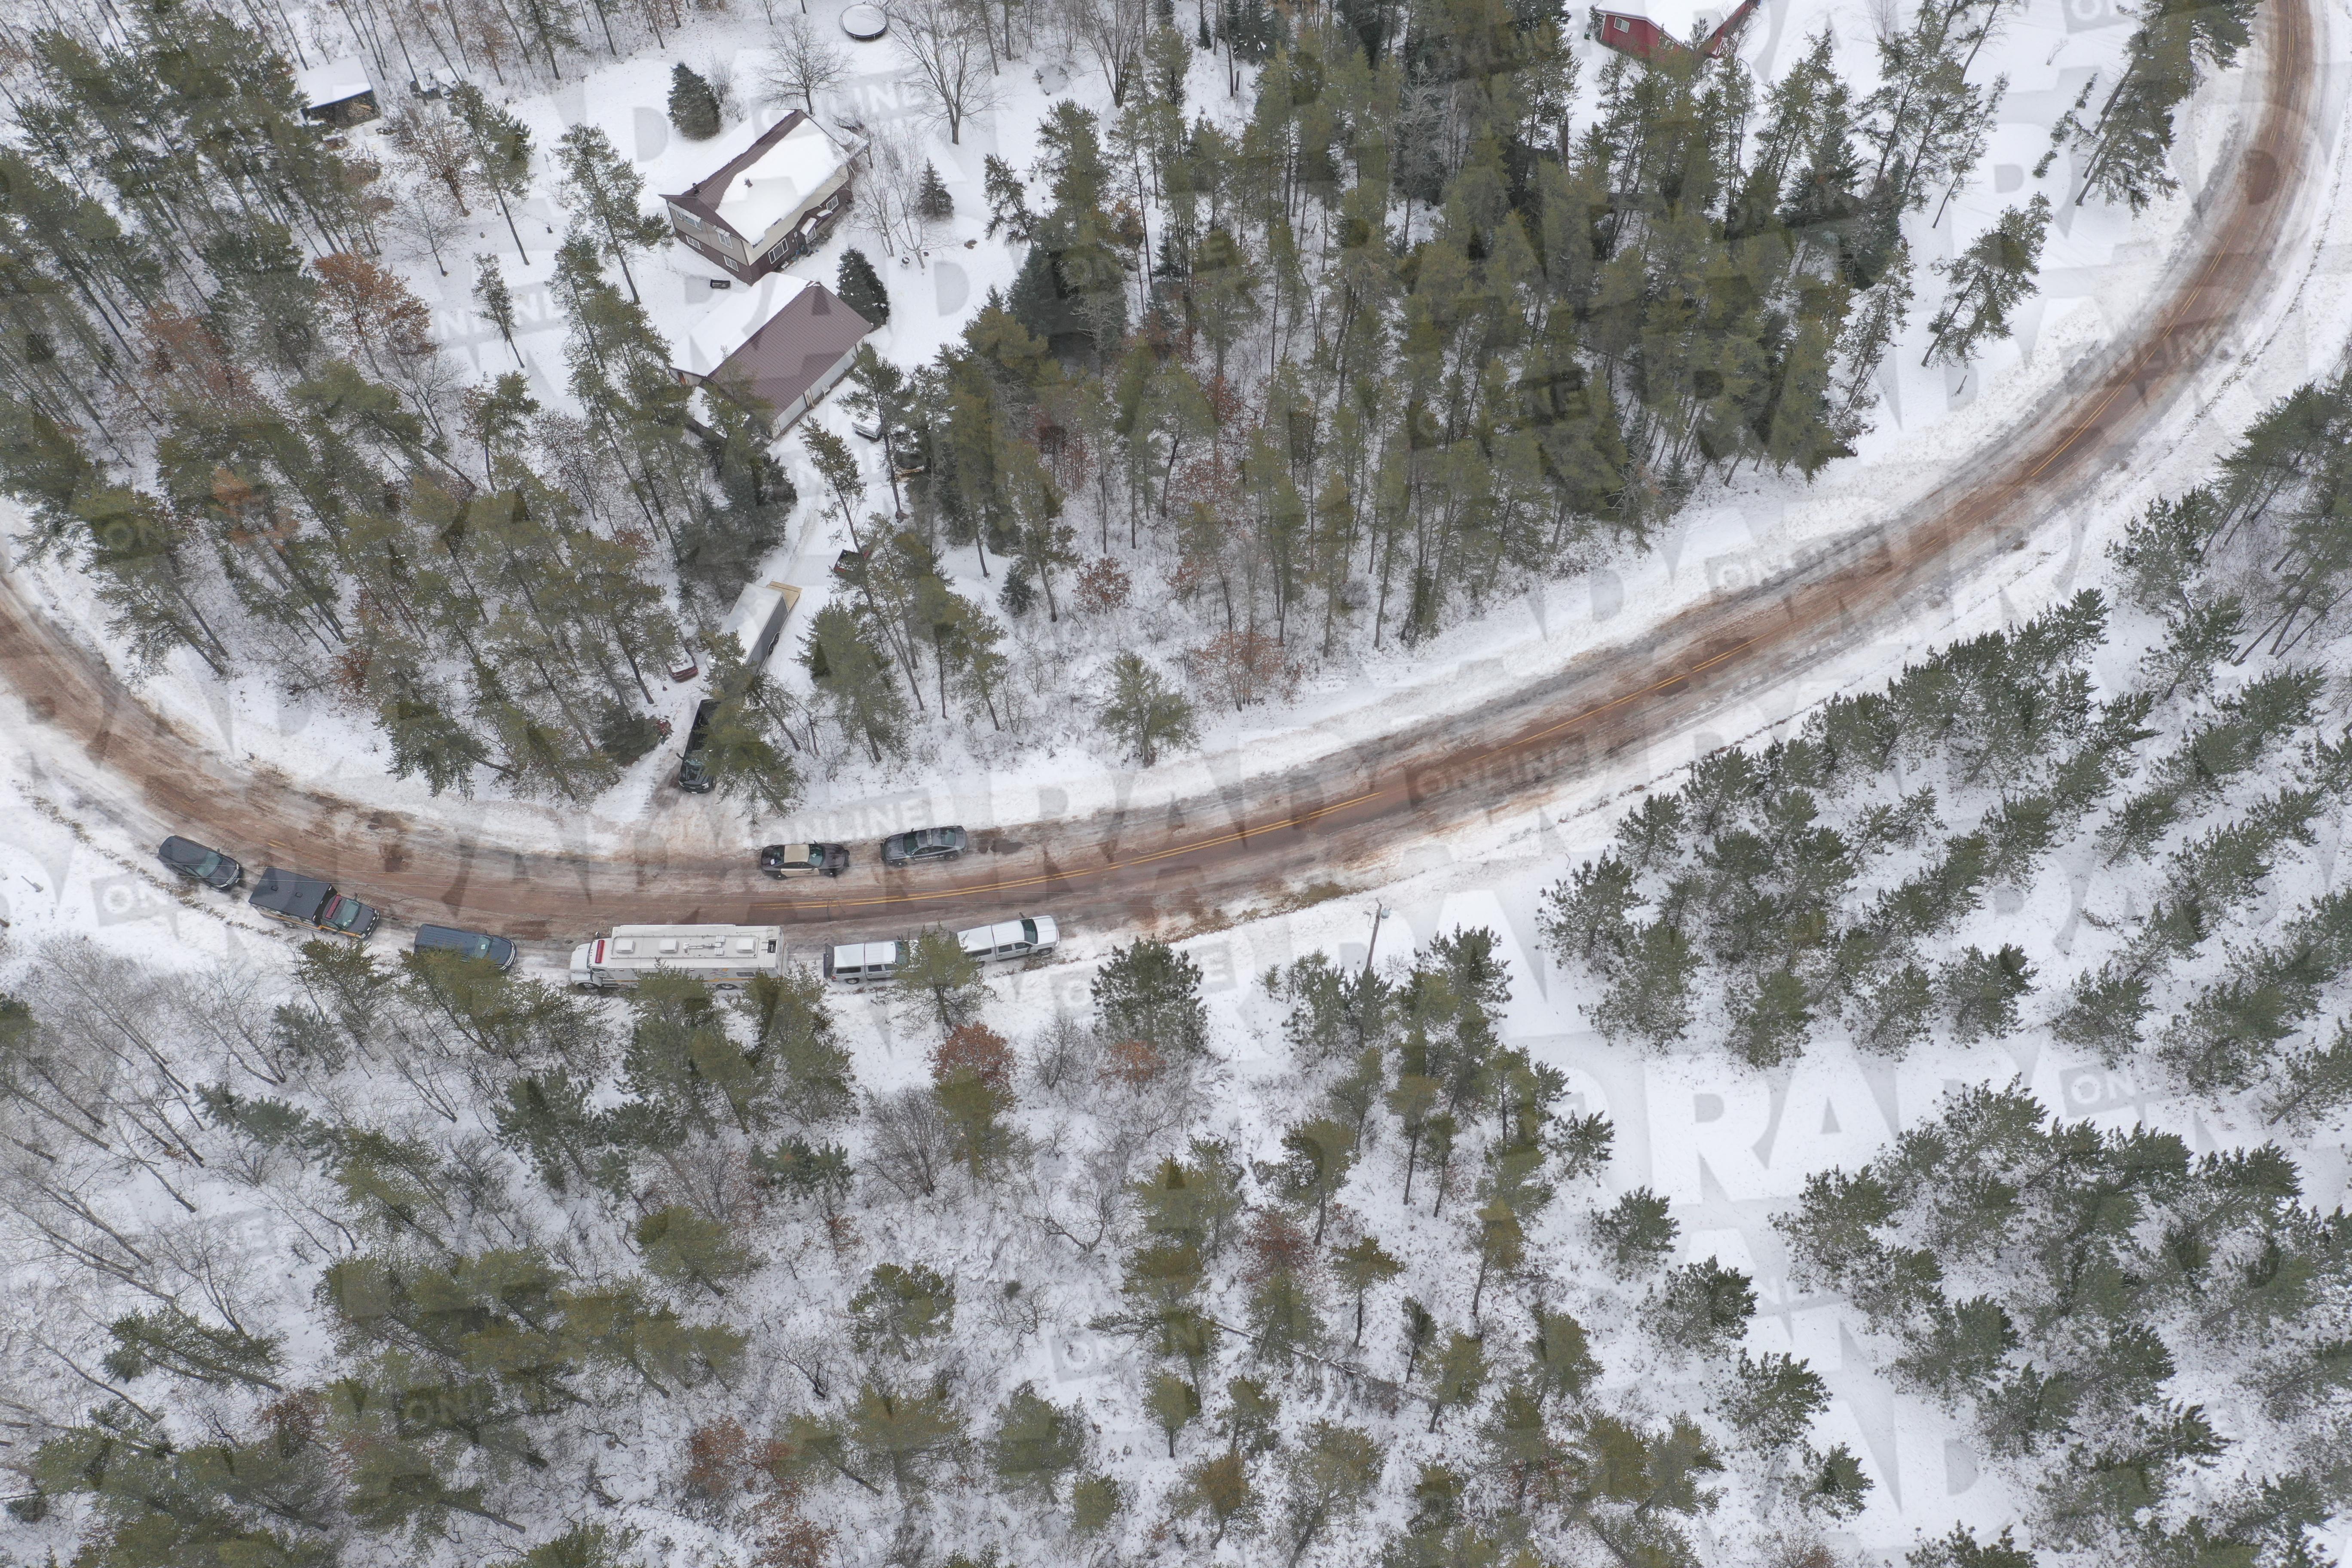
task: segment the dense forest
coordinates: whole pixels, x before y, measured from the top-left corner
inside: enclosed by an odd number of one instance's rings
[[[1949,1410],[2032,1486],[2028,1537],[2036,1546],[2151,1562],[2313,1561],[2307,1533],[2347,1506],[2343,1338],[2352,1304],[2352,1237],[2343,1210],[2308,1202],[2293,1140],[2339,1135],[2352,1098],[2352,901],[2336,852],[2352,784],[2352,736],[2342,708],[2345,459],[2352,379],[2312,384],[2265,412],[2203,487],[2150,505],[2109,550],[2116,603],[2091,589],[2015,628],[1967,639],[1906,667],[1883,689],[1836,697],[1759,752],[1719,751],[1622,818],[1611,848],[1550,890],[1546,928],[1561,963],[1599,982],[1589,1015],[1606,1034],[1654,1049],[1694,1046],[1768,1070],[1832,1040],[1877,1058],[2012,1038],[2028,1054],[2045,1039],[2223,1130],[2222,1148],[2198,1153],[2176,1132],[2058,1121],[2021,1084],[1961,1089],[1862,1169],[1816,1175],[1781,1226],[1798,1280],[1848,1300],[1869,1324],[1874,1363],[1898,1384]],[[2011,1563],[2008,1538],[1930,1543],[1926,1563]]]
[[[1835,697],[1761,751],[1719,751],[1622,820],[1612,848],[1551,889],[1545,919],[1557,958],[1601,983],[1591,1017],[1612,1037],[1662,1047],[1692,1037],[1770,1068],[1832,1028],[1865,1052],[1898,1057],[1931,1040],[1969,1045],[2047,1021],[2060,1041],[2215,1104],[2245,1103],[2262,1119],[2302,1127],[2333,1119],[2352,1098],[2352,1037],[2341,1026],[2343,984],[2352,970],[2352,907],[2330,847],[2352,790],[2352,733],[2343,722],[2337,606],[2347,573],[2342,445],[2352,381],[2310,385],[2264,414],[2207,487],[2151,505],[2112,549],[2120,608],[2147,653],[2134,668],[2098,669],[2115,607],[2091,589],[2014,628],[1958,642],[1904,668],[1885,689]],[[1998,915],[2028,908],[2076,910],[2047,953],[2002,939]]]
[[[2352,1218],[2305,1205],[2294,1162],[2275,1144],[2193,1157],[2180,1136],[2139,1126],[2119,1131],[2057,1121],[2015,1087],[1964,1090],[1864,1168],[1815,1177],[1798,1209],[1780,1220],[1800,1272],[1853,1303],[1895,1379],[1960,1415],[1988,1453],[2017,1463],[2034,1487],[2026,1516],[2036,1545],[2135,1563],[2316,1563],[2311,1536],[2352,1499],[2344,1333],[2352,1323]],[[1971,1561],[1964,1546],[1930,1562]]]
[[[383,957],[313,941],[289,972],[215,965],[165,976],[75,939],[22,953],[0,1007],[0,1225],[41,1276],[15,1288],[0,1386],[10,1561],[124,1568],[492,1562],[505,1568],[1165,1562],[1377,1562],[1389,1568],[1738,1561],[1804,1568],[1863,1562],[1843,1529],[1878,1495],[1864,1457],[1822,1432],[1830,1384],[1803,1356],[1755,1349],[1758,1280],[1685,1241],[1668,1200],[1622,1179],[1612,1122],[1573,1104],[1563,1072],[1506,1038],[1510,978],[1492,932],[1465,929],[1375,969],[1312,955],[1260,975],[1241,1012],[1276,1058],[1241,1079],[1192,960],[1149,938],[1110,951],[1078,1012],[1014,1006],[946,939],[927,939],[887,997],[845,1005],[805,972],[723,994],[663,977],[620,1001],[579,997],[446,953]],[[1909,1568],[2032,1568],[2045,1561],[2306,1568],[2315,1530],[2343,1509],[2352,1232],[2304,1200],[2294,1163],[2274,1145],[2194,1156],[2175,1134],[2060,1122],[2019,1088],[1960,1088],[1862,1168],[1821,1173],[1779,1218],[1796,1280],[1840,1298],[1875,1374],[1936,1403],[2015,1505],[2008,1530],[1923,1536]]]
[[[582,1000],[447,954],[384,961],[342,943],[310,942],[289,978],[222,968],[165,978],[76,941],[43,947],[0,1012],[0,1223],[54,1266],[6,1329],[10,1560],[58,1551],[91,1568],[490,1561],[591,1568],[656,1560],[784,1564],[1229,1558],[1533,1564],[1594,1547],[1664,1564],[1698,1562],[1703,1530],[1801,1542],[1863,1506],[1871,1486],[1852,1452],[1810,1436],[1827,1394],[1802,1363],[1738,1351],[1756,1293],[1713,1259],[1669,1268],[1675,1222],[1636,1204],[1582,1216],[1613,1141],[1607,1120],[1564,1110],[1561,1077],[1497,1038],[1508,986],[1489,932],[1464,931],[1378,973],[1342,973],[1319,955],[1267,976],[1259,1004],[1289,1043],[1268,1126],[1218,1112],[1225,1068],[1192,962],[1150,940],[1116,950],[1097,971],[1087,1016],[1057,1015],[1017,1047],[987,1021],[996,999],[950,942],[929,943],[890,1005],[929,1075],[869,1089],[859,1083],[822,983],[791,975],[723,1000],[687,979],[648,983],[625,1005]],[[1072,1343],[1093,1346],[1093,1371],[1040,1381]],[[1729,1497],[1743,1517],[1703,1523]]]
[[[1284,11],[1226,4],[1189,27],[1118,0],[1039,12],[950,7],[906,33],[908,79],[953,121],[988,102],[994,74],[1043,49],[1099,62],[1108,107],[1055,106],[1034,169],[990,161],[988,237],[1024,257],[1017,279],[931,364],[866,357],[846,398],[887,433],[882,479],[814,426],[806,446],[825,493],[800,498],[741,405],[678,387],[631,267],[665,241],[635,168],[592,126],[544,147],[494,94],[564,79],[685,21],[664,4],[422,6],[357,0],[336,12],[387,84],[384,132],[334,139],[304,121],[289,67],[304,45],[272,14],[148,0],[118,11],[9,23],[0,68],[17,134],[0,153],[5,484],[33,513],[32,546],[86,570],[134,665],[184,652],[219,676],[260,669],[295,694],[372,715],[396,773],[446,789],[592,798],[656,742],[652,673],[715,623],[803,502],[835,512],[872,559],[856,595],[800,640],[814,701],[716,655],[720,787],[772,809],[797,799],[809,766],[901,761],[936,721],[1018,738],[1052,692],[1006,678],[1036,618],[1112,616],[1164,583],[1191,628],[1171,648],[1123,647],[1086,711],[1138,762],[1190,740],[1201,708],[1272,700],[1350,649],[1422,640],[1520,584],[1644,542],[1697,486],[1756,467],[1808,476],[1850,447],[1916,287],[1901,226],[1970,177],[2003,89],[1969,75],[2003,16],[1999,0],[1933,5],[1880,39],[1877,88],[1850,90],[1824,34],[1769,86],[1733,56],[1604,59],[1582,92],[1564,14],[1467,0]],[[520,373],[465,385],[401,268],[452,269],[491,214],[525,267],[543,263],[566,330],[566,407],[541,407]],[[2160,190],[2173,110],[2200,72],[2226,64],[2246,33],[2242,5],[2150,15],[2106,114],[2072,126],[2107,195]],[[2028,203],[1948,265],[1930,352],[1958,363],[1998,336],[2031,280],[2049,206]],[[878,148],[859,211],[883,246],[953,205],[932,165]],[[774,101],[816,101],[844,66],[791,16],[775,16]],[[478,318],[513,342],[517,304],[496,255],[470,260]],[[697,134],[717,127],[721,93],[681,64],[672,116]],[[997,584],[993,607],[950,586],[941,552],[963,549]],[[516,207],[551,185],[569,231],[526,237]],[[927,47],[985,48],[986,70],[949,79]],[[888,296],[858,256],[842,287],[884,316]],[[427,97],[392,86],[437,71],[457,85]]]

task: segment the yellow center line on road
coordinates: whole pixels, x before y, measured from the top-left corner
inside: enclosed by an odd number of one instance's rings
[[[2218,249],[2210,258],[2195,283],[2176,300],[2159,334],[2143,343],[2131,361],[2128,370],[2119,376],[2086,420],[2077,424],[2063,442],[2026,474],[2029,480],[2039,478],[2044,469],[2066,453],[2099,422],[2113,403],[2136,378],[2141,367],[2160,345],[2168,342],[2188,307],[2204,289],[2227,254]]]
[[[941,902],[999,895],[1009,891],[1068,882],[1078,879],[1153,864],[1286,830],[1296,830],[1349,807],[1399,793],[1401,786],[1391,784],[1255,827],[1246,826],[1212,837],[1071,870],[1046,872],[976,886],[943,889],[934,892],[896,892],[859,898],[830,898],[824,900],[825,909],[863,908],[904,903]],[[1486,755],[1497,756],[1548,738],[1721,665],[1763,639],[1760,633],[1743,639],[1688,668],[1491,749]]]

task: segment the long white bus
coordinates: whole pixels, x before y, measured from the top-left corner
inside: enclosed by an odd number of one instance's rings
[[[570,961],[570,981],[575,986],[632,986],[656,970],[684,973],[719,986],[736,987],[758,976],[776,974],[784,962],[781,926],[691,925],[617,926],[609,935],[574,948]]]
[[[1034,917],[1000,922],[957,931],[958,943],[965,954],[982,964],[1013,962],[1053,952],[1058,944],[1058,924],[1051,917]],[[835,945],[826,951],[823,971],[828,978],[852,986],[888,982],[911,957],[913,942],[903,940]]]

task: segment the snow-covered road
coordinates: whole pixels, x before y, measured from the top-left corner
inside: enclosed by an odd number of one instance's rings
[[[2298,244],[2326,158],[2315,16],[2307,1],[2267,11],[2252,105],[2208,188],[2212,197],[2140,325],[1984,444],[1982,459],[1887,522],[1858,530],[1667,616],[1650,630],[1474,706],[1402,718],[1383,734],[1349,733],[1319,757],[1287,751],[1276,768],[1252,772],[1236,752],[1118,780],[1108,803],[1082,799],[1055,818],[1031,790],[1015,808],[986,779],[943,781],[858,826],[887,830],[909,814],[974,826],[983,853],[950,870],[882,875],[868,858],[843,879],[786,896],[751,870],[750,846],[685,847],[649,829],[638,845],[557,833],[558,846],[506,840],[489,807],[470,822],[462,804],[428,820],[300,784],[213,750],[142,704],[102,663],[32,609],[14,579],[0,584],[0,672],[23,703],[24,734],[68,815],[148,841],[176,831],[336,878],[408,921],[449,919],[530,938],[564,940],[627,920],[759,920],[852,934],[955,914],[1047,908],[1085,931],[1185,928],[1341,881],[1366,886],[1421,868],[1440,837],[1487,830],[1503,816],[1580,807],[1649,773],[1670,738],[1744,732],[1759,700],[1912,617],[1934,621],[1956,588],[2021,555],[2122,466],[2148,463],[2175,415],[2210,397],[2218,369],[2253,341],[2304,268],[2280,263]]]

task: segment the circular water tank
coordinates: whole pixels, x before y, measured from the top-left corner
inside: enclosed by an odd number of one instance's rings
[[[851,5],[841,16],[841,26],[848,36],[858,41],[869,41],[879,38],[887,33],[889,19],[879,5],[860,2]]]

